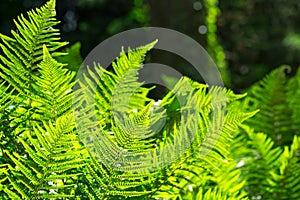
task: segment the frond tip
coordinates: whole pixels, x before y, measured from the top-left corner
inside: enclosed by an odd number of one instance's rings
[[[16,26],[18,30],[18,34],[15,30],[11,30],[12,37],[10,37],[0,34],[0,38],[2,42],[0,46],[3,52],[3,53],[0,57],[0,70],[1,68],[0,76],[9,83],[22,94],[30,96],[31,91],[30,84],[32,84],[32,76],[36,71],[37,65],[43,58],[43,44],[47,47],[53,56],[57,56],[62,55],[57,50],[67,44],[66,42],[60,42],[59,34],[59,30],[52,28],[59,23],[55,18],[56,17],[55,6],[55,0],[51,0],[40,8],[28,12],[26,18],[22,15],[18,16],[16,21],[14,20]]]

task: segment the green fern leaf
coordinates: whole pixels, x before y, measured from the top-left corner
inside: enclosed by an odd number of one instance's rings
[[[293,124],[292,115],[293,111],[288,107],[287,84],[287,78],[284,71],[289,67],[283,66],[272,72],[261,81],[256,84],[250,88],[249,92],[249,96],[245,99],[246,109],[252,110],[259,109],[260,111],[256,116],[246,122],[257,131],[265,133],[275,141],[275,145],[280,145],[282,146],[291,144],[296,128]]]
[[[73,84],[71,84],[74,74],[63,68],[64,65],[59,63],[51,57],[45,45],[43,47],[43,60],[38,64],[39,72],[39,76],[34,76],[35,83],[33,86],[34,91],[36,91],[32,95],[32,105],[34,105],[35,115],[36,116],[32,116],[40,120],[54,120],[63,114],[69,111],[71,106],[71,93]]]
[[[55,198],[72,197],[71,190],[74,185],[72,182],[74,182],[73,178],[79,175],[79,173],[74,173],[72,170],[79,168],[85,165],[80,155],[85,153],[74,144],[78,143],[77,138],[72,131],[74,124],[68,115],[57,119],[54,126],[52,122],[44,123],[45,129],[39,126],[34,129],[34,132],[37,137],[28,135],[29,141],[29,144],[20,138],[20,140],[26,150],[28,157],[21,156],[16,153],[11,154],[8,150],[6,153],[14,163],[10,168],[9,180],[15,191],[20,194],[22,198],[28,199],[49,198]],[[43,148],[47,145],[47,150]],[[56,155],[60,155],[58,160]]]
[[[300,68],[299,68],[295,76],[290,79],[287,85],[287,101],[289,105],[289,109],[290,109],[293,111],[292,116],[292,125],[291,129],[294,130],[295,130],[294,134],[300,136],[300,103],[299,105],[300,99]]]
[[[19,16],[17,20],[14,21],[18,29],[18,33],[14,31],[11,32],[13,36],[12,38],[1,34],[0,35],[2,42],[0,46],[4,54],[0,56],[1,61],[0,65],[1,71],[0,76],[15,88],[19,93],[30,96],[32,92],[31,85],[33,81],[32,77],[37,68],[37,64],[43,59],[43,45],[46,45],[50,52],[56,52],[52,54],[56,56],[61,55],[61,54],[55,51],[68,43],[59,42],[59,30],[52,28],[58,23],[55,19],[56,14],[55,11],[55,0],[50,0],[49,2],[39,9],[29,11],[27,19],[22,15]]]
[[[272,193],[271,198],[268,199],[273,199],[277,197],[279,197],[284,200],[291,199],[299,199],[300,197],[299,190],[300,192],[300,164],[299,166],[300,160],[300,138],[295,136],[292,145],[290,146],[290,150],[287,146],[281,156],[280,161],[281,162],[280,171],[272,174],[273,176],[270,181],[271,188],[272,188],[270,192]]]
[[[231,149],[231,155],[235,160],[237,164],[237,167],[241,170],[243,179],[246,180],[245,189],[249,193],[249,198],[260,198],[265,199],[272,198],[272,194],[270,192],[271,187],[268,181],[280,166],[280,158],[282,151],[279,147],[275,147],[273,140],[263,133],[257,133],[252,129],[247,126],[241,125],[243,132],[236,135],[232,144]]]
[[[209,189],[208,191],[204,192],[203,193],[203,189],[201,189],[198,193],[196,199],[199,200],[217,200],[215,199],[222,200],[246,200],[249,198],[246,198],[232,197],[225,192],[221,192],[220,190],[216,189]]]

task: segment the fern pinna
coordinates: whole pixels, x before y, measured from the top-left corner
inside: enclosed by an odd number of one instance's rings
[[[181,78],[170,92],[157,103],[147,95],[152,88],[143,87],[143,83],[138,82],[138,72],[142,67],[145,54],[153,48],[157,41],[126,52],[122,50],[119,57],[112,64],[113,68],[110,72],[102,68],[100,64],[85,67],[80,76],[75,78],[75,74],[66,68],[75,69],[79,66],[65,66],[74,63],[71,56],[66,56],[58,50],[67,44],[59,40],[59,32],[54,26],[58,23],[55,18],[55,1],[51,0],[40,8],[29,12],[25,16],[21,15],[15,22],[19,32],[12,31],[12,37],[1,35],[0,76],[0,149],[0,198],[5,199],[198,199],[298,199],[300,182],[294,174],[299,174],[299,139],[297,129],[299,112],[295,111],[288,116],[294,120],[290,122],[282,117],[299,105],[296,98],[288,88],[280,90],[286,95],[276,100],[262,97],[260,93],[266,90],[276,96],[272,89],[286,85],[299,93],[299,75],[289,80],[279,74],[282,70],[275,71],[260,85],[255,86],[249,96],[235,94],[229,89],[201,84],[186,77]],[[288,147],[280,148],[274,134],[285,134],[289,129],[297,131],[294,135],[287,137],[292,145]],[[278,115],[277,122],[285,122],[279,130],[272,128],[270,120],[265,117],[269,115],[273,100],[276,104],[274,113]],[[241,124],[246,120],[257,130]],[[291,109],[286,111],[281,107],[287,102]],[[266,123],[257,125],[260,119]],[[283,78],[274,80],[274,75]],[[258,109],[262,110],[260,114],[256,114]]]

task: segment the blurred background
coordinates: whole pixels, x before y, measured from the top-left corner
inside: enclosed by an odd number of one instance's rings
[[[128,29],[147,26],[155,26],[173,29],[181,32],[191,37],[200,43],[209,53],[221,71],[225,84],[239,93],[277,67],[284,64],[292,65],[293,73],[300,63],[300,0],[294,0],[220,0],[112,0],[57,0],[57,12],[58,18],[61,22],[60,27],[63,41],[70,41],[70,46],[80,41],[81,45],[80,52],[83,58],[98,44],[110,36]],[[12,20],[18,15],[41,5],[46,2],[39,0],[5,0],[0,2],[0,32],[8,35],[11,29],[16,29]],[[193,72],[187,67],[188,63],[174,55],[157,51],[151,54],[151,59],[160,63],[167,64],[179,70],[185,75],[195,79]]]

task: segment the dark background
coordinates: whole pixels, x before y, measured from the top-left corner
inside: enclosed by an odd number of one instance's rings
[[[223,48],[226,56],[227,70],[231,78],[229,86],[238,92],[248,87],[254,82],[260,79],[273,69],[283,64],[291,65],[294,72],[300,63],[300,0],[230,0],[219,0],[218,8],[221,12],[217,20],[217,36],[218,42]],[[57,12],[58,18],[61,22],[60,27],[63,41],[69,41],[70,45],[78,41],[81,42],[81,53],[83,58],[98,44],[110,36],[120,32],[133,28],[147,26],[156,26],[170,28],[184,33],[198,41],[205,48],[207,44],[207,33],[199,32],[199,26],[205,27],[205,19],[207,12],[205,1],[185,0],[101,0],[57,0]],[[42,4],[46,1],[30,0],[5,0],[0,2],[0,17],[1,21],[0,32],[8,35],[11,29],[16,29],[12,20],[18,15]],[[151,58],[155,61],[172,66],[179,69],[186,75],[193,77],[193,73],[184,66],[189,64],[179,58],[166,52],[154,52]]]

